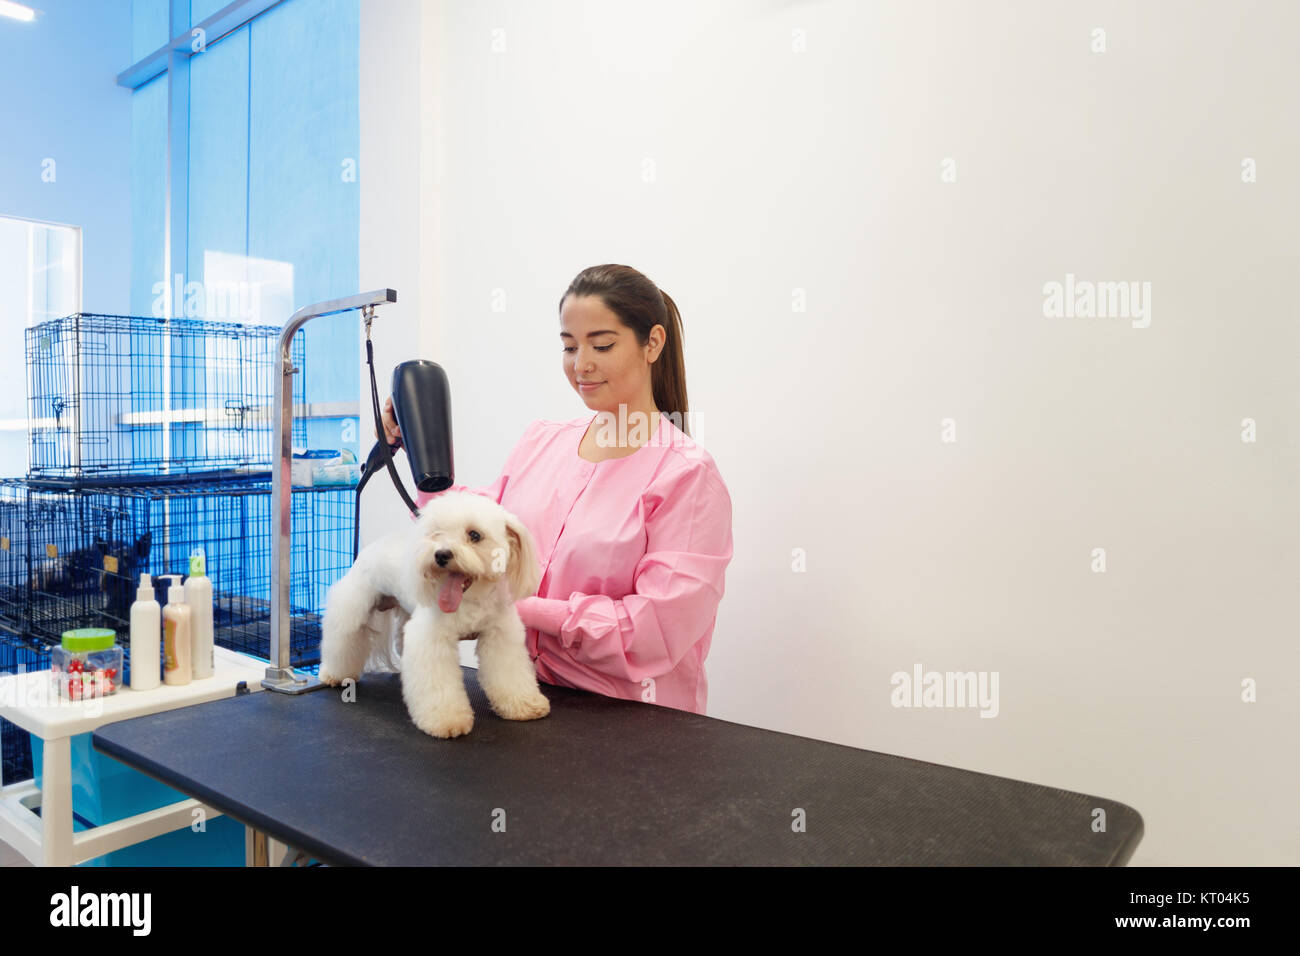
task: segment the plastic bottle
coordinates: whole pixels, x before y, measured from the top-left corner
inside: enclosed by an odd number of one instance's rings
[[[204,679],[214,675],[214,624],[213,591],[211,581],[206,575],[204,550],[197,547],[190,557],[190,575],[184,585],[185,602],[191,607],[192,661],[192,675],[194,679]]]
[[[155,598],[150,575],[142,572],[137,599],[131,606],[129,642],[131,671],[130,687],[136,691],[156,689],[160,683],[161,610]]]
[[[163,683],[170,685],[183,685],[192,681],[192,635],[191,631],[192,615],[190,607],[185,603],[183,586],[174,582],[168,590],[168,602],[162,610],[164,634],[163,653]]]

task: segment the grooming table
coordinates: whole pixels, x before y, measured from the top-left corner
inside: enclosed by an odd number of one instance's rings
[[[472,668],[464,668],[476,722],[470,735],[445,740],[428,737],[409,721],[396,674],[366,674],[355,684],[355,702],[345,702],[338,687],[294,697],[273,693],[245,695],[103,726],[93,736],[95,748],[324,863],[400,865],[1124,865],[1144,834],[1139,813],[1113,800],[775,732],[653,705],[540,684],[553,709],[537,721],[509,722],[492,714]],[[1093,832],[1095,808],[1105,809],[1105,832]]]

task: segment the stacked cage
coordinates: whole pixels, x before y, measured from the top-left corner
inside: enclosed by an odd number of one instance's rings
[[[0,720],[0,779],[5,783],[32,777],[32,758],[29,735],[8,722]],[[0,674],[16,674],[48,669],[51,665],[49,649],[41,645],[31,645],[18,641],[0,640]]]
[[[32,637],[20,624],[27,609],[28,553],[27,491],[23,479],[5,479],[0,482],[0,629],[0,675],[47,669],[50,665],[49,645]],[[31,756],[29,735],[0,718],[0,781],[6,783],[31,776]]]
[[[82,627],[113,627],[124,647],[129,681],[129,610],[143,572],[155,578],[188,574],[190,554],[203,547],[214,594],[214,643],[261,657],[269,657],[273,391],[278,329],[207,321],[79,314],[41,324],[27,331],[30,467],[27,478],[0,480],[0,674],[49,667],[48,652],[66,630]],[[350,567],[354,515],[352,486],[294,487],[292,498],[290,643],[293,666],[312,670],[319,663],[320,617],[328,587]],[[28,736],[0,720],[5,781],[31,775]],[[292,343],[295,368],[306,368],[302,334]],[[294,446],[305,445],[305,422],[295,415]],[[166,602],[165,585],[158,584],[158,601]]]
[[[251,481],[195,482],[169,486],[106,486],[80,496],[94,520],[126,530],[115,551],[122,556],[114,574],[103,573],[96,619],[123,632],[129,627],[129,606],[141,570],[157,577],[187,573],[190,553],[202,546],[214,592],[214,639],[218,645],[264,658],[270,654],[270,575],[272,487],[268,480]],[[293,667],[309,667],[319,663],[320,615],[328,585],[346,573],[351,561],[353,506],[352,489],[345,487],[296,487],[291,498],[292,522],[290,569],[290,641]],[[51,628],[37,626],[38,633],[49,634],[66,622],[61,621]]]
[[[267,469],[272,459],[274,363],[279,333],[278,328],[202,320],[78,314],[38,324],[25,332],[25,353],[28,376],[30,476],[85,481],[128,476],[162,479],[196,475],[218,478]],[[294,363],[301,363],[302,337],[295,338]]]

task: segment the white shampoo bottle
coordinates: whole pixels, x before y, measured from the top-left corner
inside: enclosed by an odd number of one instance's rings
[[[192,675],[194,679],[204,679],[214,675],[214,624],[213,591],[211,581],[206,575],[205,554],[202,548],[197,548],[190,558],[190,575],[184,585],[185,600],[191,609],[192,661]]]
[[[137,600],[131,605],[129,643],[131,676],[130,689],[140,691],[158,688],[160,681],[161,607],[155,599],[150,575],[142,572]]]

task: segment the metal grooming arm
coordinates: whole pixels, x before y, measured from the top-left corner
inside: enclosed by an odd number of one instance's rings
[[[299,694],[324,686],[316,677],[296,674],[291,665],[290,640],[290,597],[293,377],[300,369],[294,368],[290,350],[293,335],[308,321],[318,317],[361,309],[370,317],[375,306],[397,302],[397,293],[390,288],[307,306],[295,312],[283,328],[278,343],[273,407],[275,447],[278,451],[278,460],[273,470],[272,487],[272,515],[275,526],[271,559],[271,617],[270,664],[262,684],[264,689],[290,694]]]

